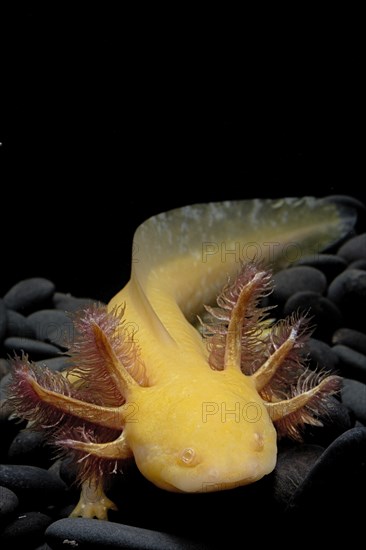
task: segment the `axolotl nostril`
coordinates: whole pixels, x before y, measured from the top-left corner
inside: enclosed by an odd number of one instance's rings
[[[290,263],[292,251],[300,255],[317,252],[345,235],[354,223],[354,214],[327,200],[308,197],[300,199],[230,201],[187,206],[154,216],[137,228],[134,239],[131,281],[105,306],[95,306],[80,312],[75,319],[76,337],[69,351],[74,366],[65,372],[57,373],[37,367],[25,357],[14,357],[13,379],[8,397],[19,416],[29,420],[32,427],[48,431],[54,444],[74,457],[82,485],[81,498],[72,515],[105,519],[114,505],[104,494],[103,485],[105,477],[117,472],[124,460],[133,458],[142,474],[160,488],[171,491],[192,492],[217,491],[255,482],[273,470],[276,464],[277,438],[283,436],[299,439],[303,424],[319,424],[329,404],[328,396],[338,390],[340,378],[308,370],[302,358],[302,349],[309,332],[306,318],[297,315],[273,324],[262,299],[272,290],[271,270]]]

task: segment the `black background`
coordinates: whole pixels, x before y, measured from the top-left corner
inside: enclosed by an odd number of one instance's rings
[[[137,225],[152,214],[189,203],[235,198],[349,194],[364,200],[364,132],[362,36],[358,26],[361,14],[312,11],[261,13],[209,11],[205,13],[161,11],[140,6],[133,15],[111,7],[88,7],[41,7],[6,11],[1,7],[1,116],[0,120],[1,250],[1,294],[21,278],[36,276],[50,277],[61,291],[108,300],[129,278],[132,235]]]

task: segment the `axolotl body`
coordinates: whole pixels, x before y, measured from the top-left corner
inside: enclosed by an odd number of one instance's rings
[[[36,366],[25,357],[15,357],[13,381],[8,395],[18,415],[29,420],[29,426],[49,431],[55,444],[72,455],[78,465],[82,491],[73,515],[106,519],[108,510],[115,506],[104,494],[103,479],[117,471],[125,459],[133,458],[142,474],[158,487],[170,491],[192,492],[215,491],[253,483],[273,471],[276,464],[278,436],[300,438],[301,428],[305,423],[318,424],[329,403],[328,397],[339,388],[339,378],[308,370],[301,357],[308,330],[306,318],[298,315],[274,324],[267,318],[268,310],[260,304],[273,287],[269,263],[274,270],[290,263],[289,252],[296,250],[297,256],[320,250],[346,234],[354,222],[353,215],[327,200],[306,197],[298,199],[232,201],[191,205],[154,216],[139,226],[134,237],[131,279],[109,304],[87,308],[75,318],[76,337],[69,350],[73,366],[64,373],[56,373]]]

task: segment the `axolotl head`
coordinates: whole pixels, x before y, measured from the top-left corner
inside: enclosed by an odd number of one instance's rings
[[[208,369],[204,377],[197,376],[183,381],[179,376],[179,383],[173,381],[159,388],[145,388],[144,398],[139,400],[134,422],[126,423],[125,434],[133,453],[138,467],[144,476],[156,485],[166,490],[188,492],[203,492],[223,490],[252,483],[272,471],[276,462],[276,432],[261,399],[248,378],[238,371],[214,371]]]

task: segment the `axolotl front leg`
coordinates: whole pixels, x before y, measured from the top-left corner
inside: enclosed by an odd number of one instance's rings
[[[117,510],[116,505],[107,497],[105,493],[102,479],[98,479],[93,477],[82,483],[80,498],[78,503],[69,517],[74,517],[95,518],[103,520],[108,520],[108,510]]]

